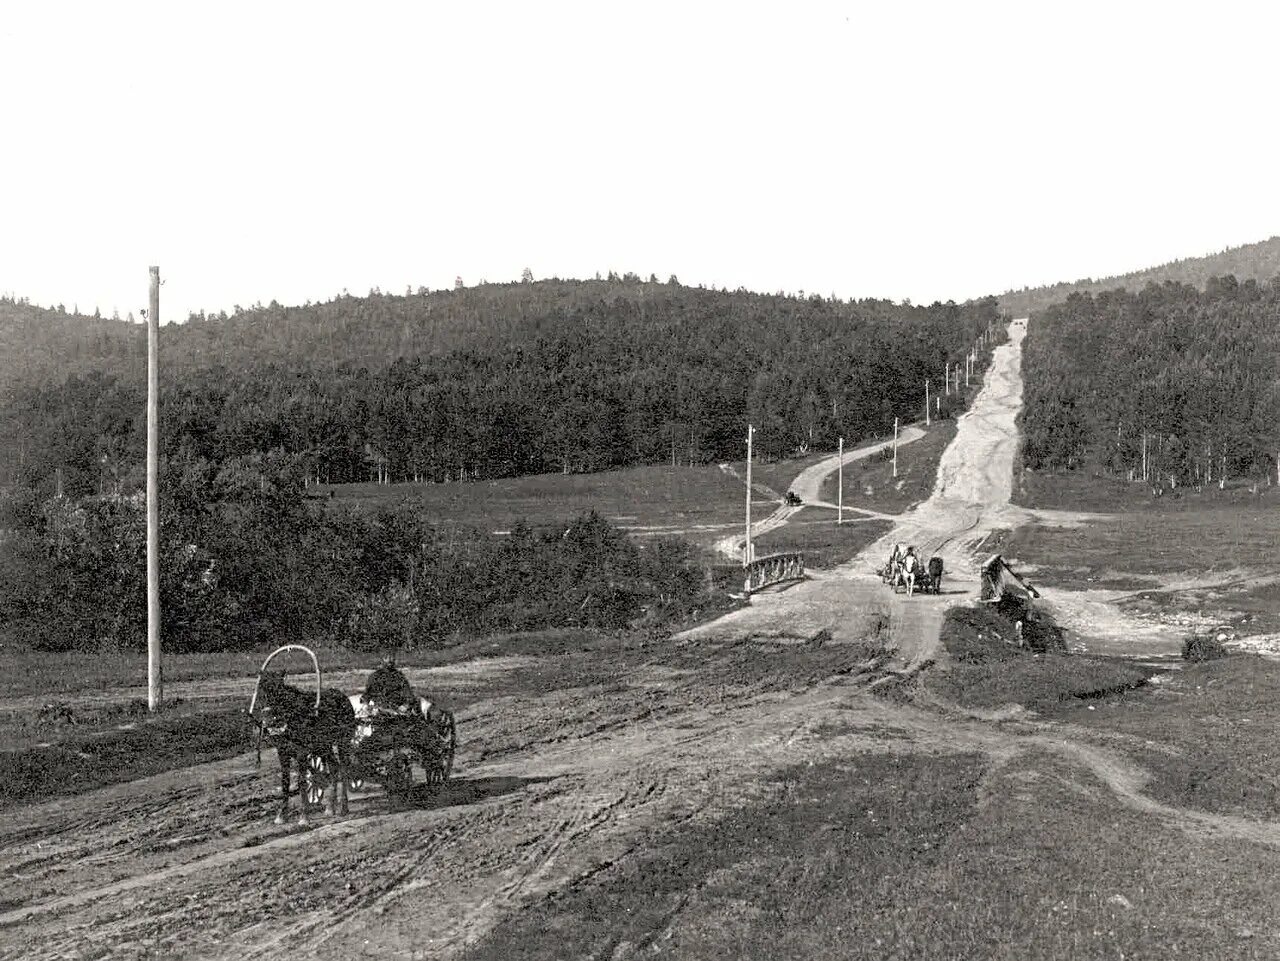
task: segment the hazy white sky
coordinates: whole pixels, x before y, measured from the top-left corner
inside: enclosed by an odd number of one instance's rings
[[[326,299],[339,291],[516,279],[526,265],[538,276],[587,276],[613,269],[707,284],[932,301],[1132,269],[1280,234],[1280,193],[1276,180],[1277,5],[1222,3],[734,3],[413,3],[10,3],[0,18],[0,214],[0,288],[41,303],[135,312],[146,303],[148,264],[163,268],[162,317],[175,320],[193,309]]]

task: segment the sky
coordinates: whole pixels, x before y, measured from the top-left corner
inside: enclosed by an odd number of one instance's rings
[[[932,302],[1127,271],[1280,234],[1274,48],[1280,5],[1229,3],[685,3],[49,3],[8,5],[0,22],[0,292],[122,316],[146,305],[149,264],[161,266],[163,319],[261,303],[327,300],[336,294],[515,280],[528,267],[537,278],[628,271],[695,284]]]

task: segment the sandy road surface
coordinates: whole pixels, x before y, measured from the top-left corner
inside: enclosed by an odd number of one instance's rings
[[[943,461],[934,497],[901,519],[894,532],[847,566],[781,593],[756,596],[751,607],[669,642],[657,659],[620,669],[616,658],[601,655],[603,678],[555,679],[511,693],[510,682],[546,668],[532,661],[478,662],[413,675],[424,686],[472,685],[469,706],[459,714],[461,745],[457,780],[437,796],[420,795],[409,809],[394,810],[377,791],[355,796],[349,818],[319,818],[312,829],[271,825],[275,775],[267,764],[257,771],[249,755],[13,810],[0,823],[0,870],[11,881],[0,895],[0,957],[398,958],[451,957],[548,893],[582,881],[642,851],[653,831],[707,819],[757,796],[762,773],[811,759],[938,741],[940,725],[867,698],[860,692],[883,671],[860,642],[885,622],[901,665],[910,666],[934,656],[942,611],[974,587],[969,549],[987,530],[1007,522],[1022,329],[1014,325],[1011,342],[998,349],[984,388]],[[911,541],[923,554],[942,552],[949,570],[942,598],[892,596],[872,574],[894,540]],[[946,724],[947,749],[971,743],[1007,753],[1007,739],[986,734],[981,724]],[[193,683],[187,697],[241,692],[241,680]],[[834,636],[822,649],[796,642],[825,628]]]

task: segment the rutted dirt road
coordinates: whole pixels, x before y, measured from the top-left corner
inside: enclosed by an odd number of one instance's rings
[[[355,795],[349,818],[320,818],[313,829],[271,825],[275,772],[245,755],[6,812],[0,831],[0,869],[11,882],[0,895],[0,957],[399,958],[449,958],[546,894],[580,882],[642,852],[653,831],[709,820],[756,797],[762,774],[782,767],[863,751],[976,749],[1004,758],[1019,749],[983,722],[885,704],[864,694],[885,665],[870,639],[891,639],[899,667],[915,666],[937,655],[937,628],[945,609],[975,588],[970,550],[992,528],[1010,524],[1009,479],[1015,442],[1013,421],[1020,398],[1019,357],[1023,327],[1014,325],[1011,342],[998,349],[984,387],[943,460],[935,494],[853,563],[779,593],[758,595],[749,607],[650,650],[597,651],[557,674],[546,659],[505,658],[411,673],[423,690],[466,690],[457,779],[439,794],[397,811],[376,791]],[[894,541],[913,542],[923,554],[942,553],[948,568],[942,598],[893,596],[873,575]],[[1142,774],[1087,748],[1082,762],[1137,805]],[[246,690],[243,681],[193,683],[187,697]],[[1057,739],[1027,738],[1031,748],[1067,750]],[[826,629],[832,638],[821,646],[803,641]],[[337,679],[352,689],[361,679],[353,674]]]

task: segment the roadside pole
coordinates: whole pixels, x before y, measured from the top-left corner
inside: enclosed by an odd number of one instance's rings
[[[148,318],[148,383],[147,406],[146,482],[147,558],[148,690],[148,709],[154,713],[159,709],[162,698],[162,685],[160,651],[159,543],[158,480],[158,358],[159,294],[160,279],[158,266],[150,266],[150,292]]]
[[[842,525],[843,521],[843,439],[842,435],[839,439],[839,457],[838,480],[838,525]]]
[[[929,380],[925,379],[925,401],[926,427],[930,426],[930,405],[929,384]]]
[[[893,477],[897,478],[897,461],[898,445],[899,423],[899,419],[895,416],[894,429],[893,452]]]
[[[747,440],[746,499],[746,515],[744,553],[744,568],[749,566],[752,558],[751,531],[751,505],[752,483],[752,450],[754,427],[749,424]]]

